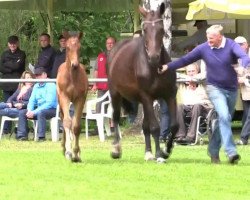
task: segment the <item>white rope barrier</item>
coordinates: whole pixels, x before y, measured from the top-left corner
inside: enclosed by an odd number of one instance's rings
[[[34,83],[41,82],[56,82],[56,79],[51,79],[47,78],[49,79],[0,79],[0,83],[19,83],[30,82]],[[107,78],[89,78],[88,80],[90,83],[97,82],[107,82]],[[188,81],[197,82],[202,82],[205,80],[189,79],[177,79],[177,83],[190,82]]]

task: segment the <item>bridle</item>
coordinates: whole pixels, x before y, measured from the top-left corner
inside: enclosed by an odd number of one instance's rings
[[[144,29],[143,28],[144,24],[152,24],[153,28],[154,27],[156,23],[163,21],[162,17],[161,19],[157,19],[152,21],[143,21],[141,24],[142,35],[144,35]],[[146,44],[144,43],[145,49],[148,56],[148,49]]]
[[[152,26],[155,26],[155,23],[157,23],[161,21],[163,21],[163,19],[155,19],[157,20],[149,21],[143,21],[141,24],[142,35],[143,34],[144,34],[143,28],[144,24],[152,24]]]

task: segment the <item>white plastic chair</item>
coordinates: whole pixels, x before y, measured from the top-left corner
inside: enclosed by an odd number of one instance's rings
[[[104,129],[104,127],[108,137],[109,135],[110,137],[111,133],[109,119],[112,119],[112,115],[113,111],[111,103],[111,100],[109,91],[107,91],[104,95],[98,98],[92,100],[88,100],[86,103],[86,111],[85,124],[86,138],[87,140],[89,135],[88,132],[88,120],[96,120],[97,124],[98,132],[100,140],[101,141],[103,142],[105,140]],[[96,104],[106,99],[107,97],[108,99],[109,100],[102,102],[101,107],[101,111],[100,113],[96,113],[95,110],[92,110],[93,106],[94,108]],[[105,109],[108,104],[108,108],[107,110]]]
[[[14,118],[13,118],[6,116],[2,116],[1,122],[0,135],[0,139],[1,139],[3,132],[4,125],[5,121],[11,121],[15,122],[16,125],[18,121],[18,117]],[[34,130],[34,132],[36,128],[35,124],[35,120],[31,120],[33,124]]]
[[[52,141],[55,142],[59,141],[59,119],[60,121],[59,113],[60,109],[58,104],[57,106],[56,112],[56,116],[50,119],[50,123],[51,135]],[[2,116],[1,122],[0,135],[0,139],[1,139],[3,132],[4,125],[5,121],[14,121],[16,124],[18,120],[18,117],[14,118],[11,118],[6,116]],[[37,125],[36,120],[30,119],[28,120],[32,121],[34,130],[34,140],[36,141],[38,140],[37,131]]]

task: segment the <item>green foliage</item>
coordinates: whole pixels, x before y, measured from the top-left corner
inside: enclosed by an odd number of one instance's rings
[[[131,32],[132,30],[132,26],[128,27],[125,26],[126,20],[130,17],[127,12],[119,13],[91,13],[73,12],[69,13],[63,12],[59,12],[55,17],[54,23],[55,25],[55,35],[59,36],[60,32],[57,30],[82,31],[84,34],[84,38],[82,41],[82,54],[81,52],[82,61],[84,64],[88,63],[90,58],[95,57],[99,54],[98,53],[105,50],[105,41],[108,36],[112,36],[119,39],[120,32],[124,31]]]
[[[202,200],[214,200],[215,198],[219,200],[248,200],[250,195],[249,186],[250,156],[249,146],[237,147],[242,157],[242,159],[238,165],[234,166],[229,165],[226,158],[221,151],[221,157],[222,163],[219,165],[211,165],[209,157],[207,155],[207,146],[175,146],[172,155],[166,164],[157,164],[154,162],[145,162],[143,158],[144,154],[144,144],[143,137],[139,135],[134,136],[124,135],[122,143],[123,147],[123,154],[121,160],[114,160],[110,158],[110,151],[112,138],[108,138],[104,143],[100,142],[97,136],[93,136],[86,140],[83,134],[80,140],[82,163],[75,164],[68,161],[62,156],[60,143],[53,143],[49,141],[42,143],[38,143],[33,141],[25,142],[17,142],[13,139],[3,138],[0,143],[0,164],[1,168],[0,179],[0,183],[1,199],[7,200],[18,199],[23,199],[27,200],[31,199],[64,200],[89,199],[93,200],[97,199],[122,200],[151,200],[158,199],[181,200],[185,199]]]
[[[106,37],[113,36],[119,39],[120,32],[132,32],[133,27],[131,22],[129,12],[115,13],[101,13],[79,12],[56,12],[50,24],[52,27],[52,33],[54,37],[54,42],[53,46],[58,47],[58,37],[64,30],[75,31],[81,31],[85,34],[82,40],[81,62],[85,64],[89,63],[90,58],[94,58],[97,57],[98,53],[104,50]],[[1,31],[0,38],[0,53],[7,47],[7,38],[13,34],[18,35],[20,39],[20,48],[26,51],[27,57],[27,63],[35,63],[40,49],[38,39],[40,34],[47,31],[47,15],[43,13],[27,11],[18,11],[0,10],[0,23],[1,21],[0,30]]]

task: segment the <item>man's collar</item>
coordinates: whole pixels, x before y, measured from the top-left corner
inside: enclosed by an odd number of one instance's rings
[[[224,48],[226,43],[226,39],[223,35],[222,40],[222,41],[219,47],[211,47],[211,49],[217,49]]]

